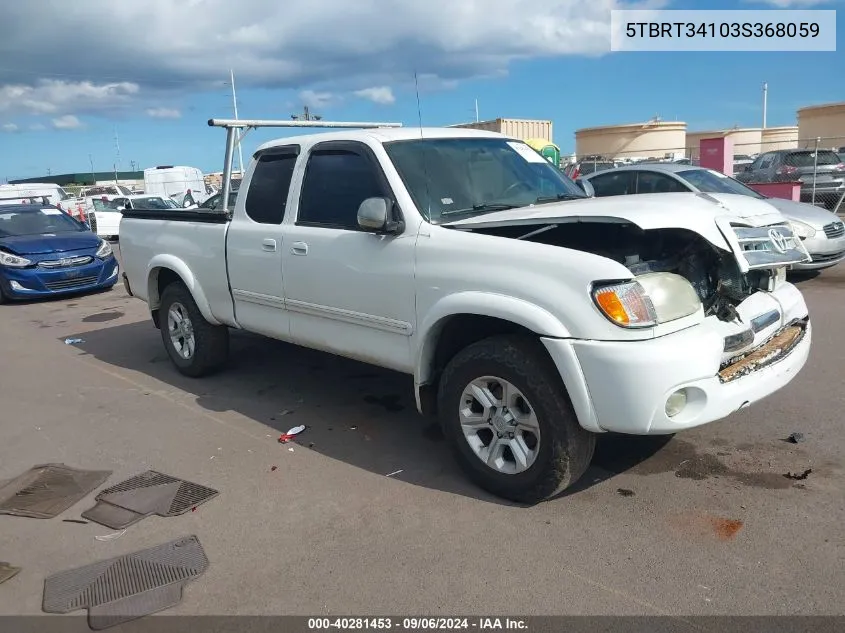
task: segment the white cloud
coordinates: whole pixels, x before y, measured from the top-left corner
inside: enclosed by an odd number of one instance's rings
[[[146,111],[147,116],[152,118],[169,119],[179,119],[182,115],[180,110],[173,108],[158,107],[156,108],[148,108]]]
[[[20,128],[17,124],[11,123],[7,123],[0,126],[0,131],[7,133],[14,133],[18,132]]]
[[[395,103],[396,99],[391,88],[387,86],[377,87],[366,88],[353,92],[356,96],[370,100],[378,104],[389,105]]]
[[[51,121],[53,127],[58,130],[70,130],[82,128],[83,124],[75,115],[64,115],[57,118],[53,118]]]
[[[15,114],[25,114],[48,115],[61,111],[84,112],[95,112],[125,107],[139,91],[139,86],[133,82],[95,83],[91,81],[70,81],[51,79],[43,79],[32,84],[14,83],[0,85],[0,112]],[[4,27],[0,26],[0,38]]]
[[[311,0],[306,3],[281,3],[275,0],[197,0],[182,2],[167,0],[76,0],[72,12],[59,0],[33,2],[6,3],[0,25],[0,110],[40,114],[113,112],[133,103],[134,111],[168,103],[161,98],[153,102],[149,93],[184,95],[186,91],[219,90],[229,68],[234,68],[238,88],[259,87],[305,90],[316,106],[328,103],[321,95],[349,93],[375,86],[413,86],[413,73],[419,73],[420,85],[448,87],[465,78],[503,75],[512,62],[529,58],[574,55],[596,55],[609,52],[611,8],[655,8],[669,0],[463,0],[394,0],[387,11],[382,0]],[[67,38],[46,38],[39,42],[37,55],[31,53],[31,25],[38,23],[48,12],[52,31],[71,34],[85,46],[69,45]]]
[[[300,93],[300,98],[303,104],[311,108],[321,108],[328,105],[335,100],[335,95],[329,92],[319,92],[311,90],[305,90]]]

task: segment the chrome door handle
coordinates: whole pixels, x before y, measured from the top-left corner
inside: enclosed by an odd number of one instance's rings
[[[292,254],[297,255],[307,255],[308,247],[307,243],[303,242],[293,242],[291,249]]]
[[[272,251],[270,252],[276,251],[277,244],[275,239],[268,239],[263,239],[262,245],[262,249],[266,251]]]

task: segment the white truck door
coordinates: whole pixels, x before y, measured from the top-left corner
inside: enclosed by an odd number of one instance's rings
[[[413,371],[410,339],[415,323],[414,256],[416,234],[411,229],[400,235],[380,235],[360,229],[357,222],[358,206],[367,198],[385,196],[396,200],[377,159],[366,144],[349,141],[329,141],[315,145],[309,153],[295,216],[286,221],[283,261],[286,307],[290,315],[292,341],[297,343],[401,371]]]
[[[234,214],[227,235],[228,271],[235,309],[235,316],[238,323],[247,330],[282,340],[289,339],[289,319],[284,302],[284,282],[282,264],[283,243],[282,224],[287,206],[291,180],[299,151],[298,145],[273,148],[259,155],[249,176],[238,195]]]

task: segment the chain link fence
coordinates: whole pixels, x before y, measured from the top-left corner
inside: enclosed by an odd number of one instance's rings
[[[767,142],[734,143],[731,169],[725,170],[727,175],[770,197],[789,198],[795,196],[801,201],[845,215],[845,136]],[[601,154],[562,156],[561,167],[571,178],[577,178],[627,165],[648,164],[671,164],[675,175],[671,180],[685,179],[681,166],[700,167],[700,148],[696,146],[684,147],[657,147]],[[684,190],[677,188],[677,183],[651,183],[655,178],[649,178],[648,192]],[[638,189],[638,178],[632,178],[622,193],[644,193]]]

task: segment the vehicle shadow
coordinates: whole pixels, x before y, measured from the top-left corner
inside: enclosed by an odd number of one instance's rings
[[[813,270],[808,271],[790,271],[786,277],[789,282],[797,285],[806,282],[816,279],[821,273],[821,271]]]
[[[230,361],[222,372],[198,380],[179,375],[168,358],[158,330],[148,321],[90,330],[73,336],[84,339],[75,347],[105,363],[138,372],[195,396],[195,403],[211,412],[236,412],[267,426],[268,442],[277,442],[279,434],[303,423],[308,428],[294,440],[300,446],[374,473],[386,475],[402,470],[396,477],[409,483],[498,504],[520,506],[481,491],[465,477],[456,464],[435,420],[420,416],[415,408],[412,377],[335,356],[246,333],[232,331]],[[648,443],[601,436],[594,464],[580,482],[564,494],[572,496],[639,464],[663,446],[652,437]]]

